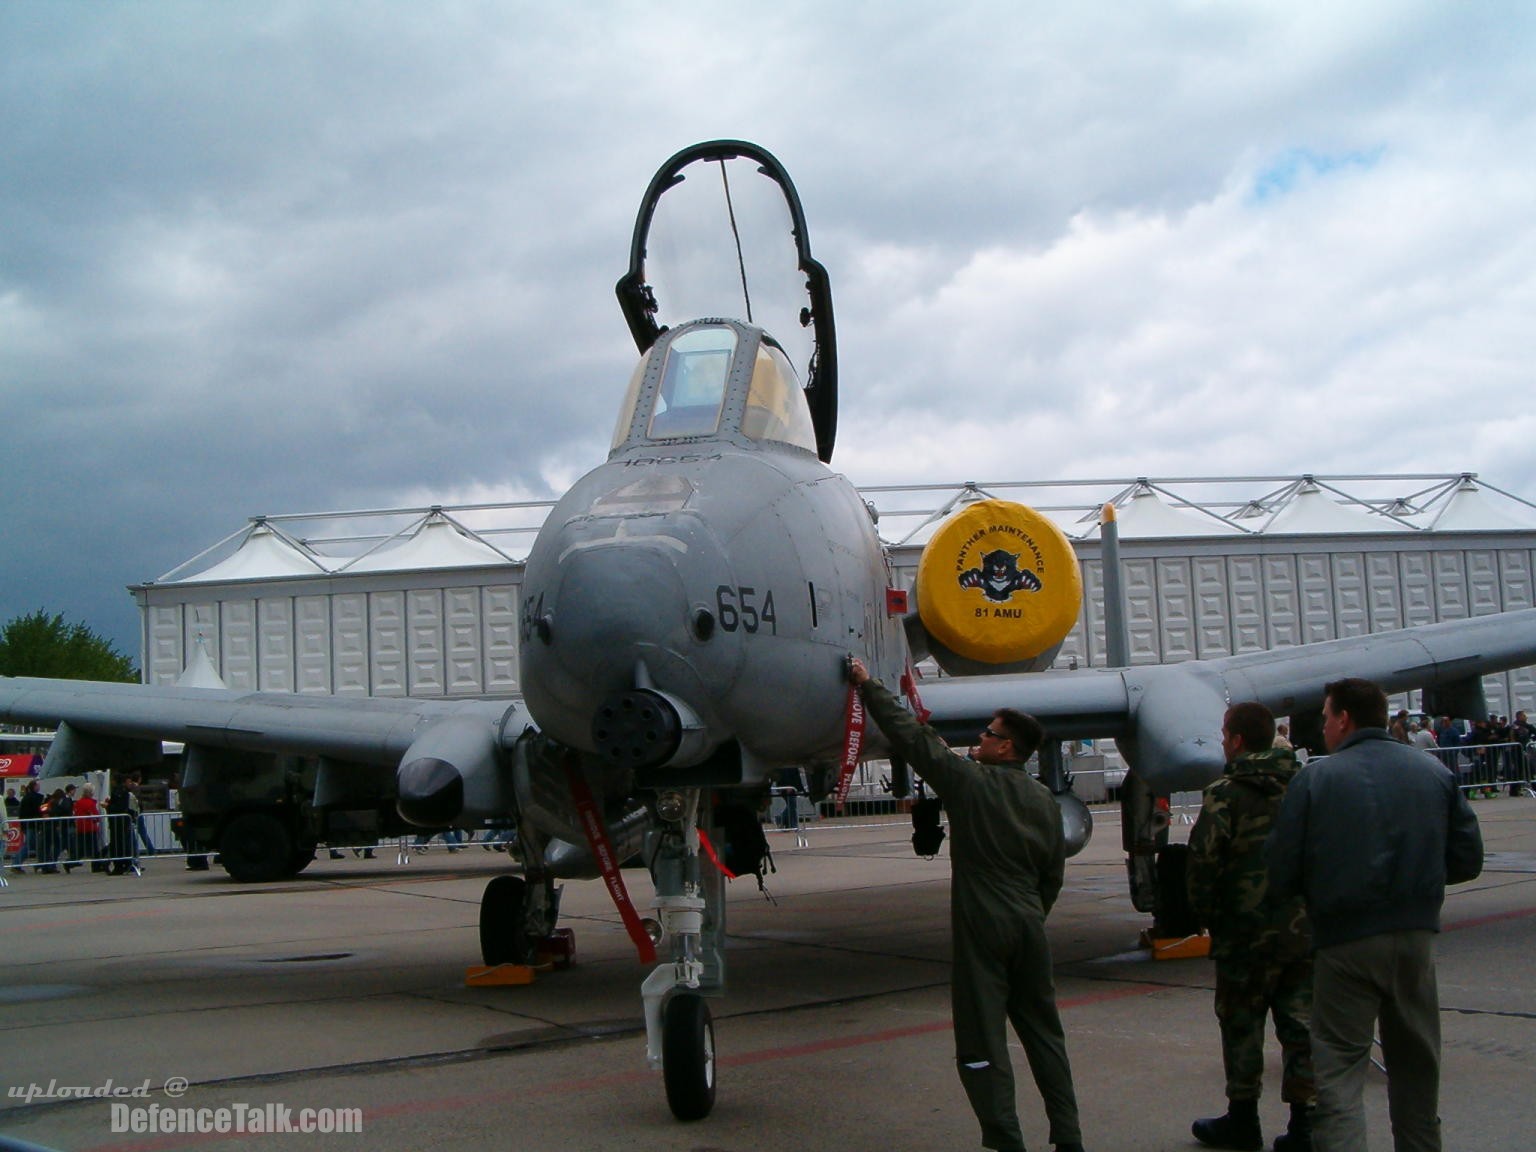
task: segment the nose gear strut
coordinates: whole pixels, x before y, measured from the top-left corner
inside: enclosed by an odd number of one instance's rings
[[[704,996],[719,994],[725,982],[721,942],[724,934],[723,878],[717,869],[700,867],[699,813],[709,794],[693,788],[683,792],[684,807],[678,818],[655,830],[648,852],[656,894],[653,904],[665,939],[670,940],[671,960],[658,965],[641,985],[647,1033],[647,1058],[651,1067],[662,1069],[669,1106],[680,1120],[700,1119],[711,1111],[715,1095],[715,1062],[713,1025]]]

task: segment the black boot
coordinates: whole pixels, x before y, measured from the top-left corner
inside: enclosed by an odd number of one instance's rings
[[[1275,1152],[1311,1152],[1312,1145],[1311,1138],[1311,1107],[1293,1102],[1290,1106],[1290,1118],[1287,1131],[1276,1138],[1273,1145]]]
[[[1232,1150],[1236,1152],[1262,1152],[1263,1141],[1257,1111],[1257,1100],[1230,1100],[1228,1112],[1220,1117],[1196,1120],[1192,1126],[1192,1133],[1200,1143],[1209,1147]]]

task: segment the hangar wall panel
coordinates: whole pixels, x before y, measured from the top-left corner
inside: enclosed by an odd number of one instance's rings
[[[1327,554],[1310,553],[1297,556],[1297,566],[1301,611],[1302,643],[1315,643],[1336,638],[1335,623],[1335,600],[1333,592],[1330,558]]]
[[[1264,631],[1268,640],[1260,642],[1256,649],[1248,646],[1248,638],[1244,637],[1243,651],[1248,651],[1295,645],[1302,642],[1303,627],[1300,586],[1298,581],[1296,557],[1291,555],[1271,555],[1263,558],[1263,576],[1264,598],[1260,607],[1265,619]]]
[[[145,630],[146,643],[145,670],[146,680],[151,683],[174,683],[185,666],[182,643],[184,605],[180,604],[152,605],[146,609]]]
[[[1504,549],[1499,552],[1500,574],[1500,584],[1502,591],[1502,605],[1504,610],[1517,610],[1533,606],[1532,565],[1532,553],[1524,549]]]
[[[1066,668],[1091,666],[1089,643],[1092,615],[1089,610],[1094,606],[1097,584],[1101,576],[1101,568],[1096,562],[1082,561],[1079,565],[1083,588],[1083,604],[1080,608],[1078,618],[1062,642],[1053,666]]]
[[[1164,662],[1177,662],[1195,658],[1197,647],[1194,598],[1191,560],[1184,558],[1161,558],[1156,561],[1160,653]]]
[[[254,690],[257,686],[256,602],[250,599],[224,600],[220,605],[220,643],[221,657],[219,663],[222,678],[231,689]]]
[[[394,662],[398,667],[398,639],[391,645],[386,634],[370,634],[368,596],[363,593],[337,593],[331,597],[331,656],[333,691],[340,696],[361,696],[370,694],[370,664],[388,663],[391,652],[395,653]],[[373,693],[379,695],[403,695],[403,688],[395,692],[388,691],[388,682],[383,677]]]
[[[1085,603],[1070,638],[1076,642],[1078,649],[1076,653],[1080,667],[1104,666],[1108,663],[1103,616],[1103,566],[1100,560],[1092,559],[1081,562],[1082,581]],[[1070,653],[1066,665],[1058,661],[1058,666],[1070,666]]]
[[[1129,661],[1132,665],[1160,663],[1161,647],[1159,641],[1159,626],[1158,597],[1155,560],[1140,558],[1127,558],[1122,551],[1123,590],[1126,603],[1126,616],[1129,645]]]
[[[485,670],[483,688],[488,693],[507,693],[518,691],[518,652],[520,585],[507,584],[487,587],[482,590]]]
[[[1197,656],[1203,659],[1233,654],[1228,566],[1222,557],[1198,557],[1193,560],[1193,576],[1196,616],[1196,628]]]
[[[1511,715],[1515,709],[1510,704],[1509,680],[1507,674],[1501,674],[1496,676],[1485,678],[1485,698],[1491,714],[1507,716]]]
[[[192,603],[186,604],[183,618],[183,634],[182,639],[183,661],[194,651],[197,643],[201,640],[213,661],[217,663],[221,657],[221,649],[219,625],[219,604],[215,602]]]
[[[1403,626],[1403,606],[1402,589],[1396,554],[1387,553],[1369,553],[1364,556],[1366,596],[1370,632],[1378,632],[1396,629]]]
[[[1500,611],[1502,598],[1499,582],[1499,563],[1497,553],[1492,550],[1476,549],[1465,552],[1465,565],[1470,613],[1474,616],[1490,614]]]
[[[370,592],[366,598],[367,625],[366,630],[366,663],[371,695],[391,697],[408,695],[408,646],[409,642],[406,597],[403,591]]]
[[[1083,667],[1089,664],[1084,648],[1085,632],[1083,620],[1080,618],[1062,642],[1057,654],[1056,665],[1064,667]]]
[[[1370,632],[1367,602],[1365,571],[1363,557],[1357,552],[1332,553],[1330,557],[1336,636],[1341,638],[1364,635]]]
[[[299,595],[294,597],[295,659],[297,691],[305,693],[330,693],[332,689],[331,633],[332,597],[327,595]]]
[[[406,633],[409,649],[407,664],[407,694],[414,697],[440,696],[444,694],[445,643],[444,638],[443,593],[436,589],[413,589],[406,594]]]
[[[1533,562],[1536,554],[1526,549],[1503,549],[1500,557],[1501,583],[1506,611],[1536,606],[1536,583],[1533,579]],[[1536,668],[1527,667],[1514,670],[1507,674],[1509,686],[1511,715],[1515,710],[1536,710]]]
[[[1370,631],[1387,631],[1402,627],[1402,580],[1398,575],[1398,558],[1389,551],[1366,551],[1366,611]]]
[[[1237,651],[1244,653],[1301,644],[1301,585],[1296,579],[1296,556],[1264,556],[1260,559],[1234,555],[1227,564],[1232,584],[1232,621]]]
[[[1464,553],[1460,550],[1435,552],[1431,556],[1431,567],[1436,607],[1436,620],[1464,619],[1469,615]]]
[[[263,691],[296,691],[296,684],[294,674],[294,646],[297,634],[294,618],[294,600],[290,597],[264,597],[257,600],[258,688]]]
[[[448,695],[474,695],[483,691],[484,669],[482,654],[482,633],[480,623],[482,612],[480,590],[475,588],[452,588],[444,590],[443,599],[446,673],[445,690]]]
[[[1432,622],[1437,619],[1434,591],[1433,565],[1430,553],[1416,550],[1398,554],[1399,576],[1403,597],[1405,623],[1410,626]]]

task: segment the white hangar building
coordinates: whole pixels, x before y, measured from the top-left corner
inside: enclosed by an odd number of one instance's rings
[[[1536,505],[1466,473],[1455,475],[1329,476],[1114,480],[864,488],[891,550],[898,582],[910,590],[923,544],[944,517],[964,504],[987,497],[1016,500],[1050,516],[1073,543],[1085,575],[1083,612],[1055,662],[1065,668],[1105,664],[1098,518],[1104,502],[1116,505],[1133,663],[1169,662],[1279,647],[1535,606]],[[149,683],[174,683],[201,644],[229,687],[346,695],[507,696],[518,694],[518,618],[523,559],[552,503],[524,502],[258,517],[157,580],[131,588],[141,606],[143,666]],[[1536,708],[1536,669],[1524,668],[1485,678],[1489,707],[1500,714]]]

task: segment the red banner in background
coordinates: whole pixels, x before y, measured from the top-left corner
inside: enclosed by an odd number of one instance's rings
[[[13,778],[34,777],[39,775],[43,758],[35,754],[0,754],[0,777]]]

